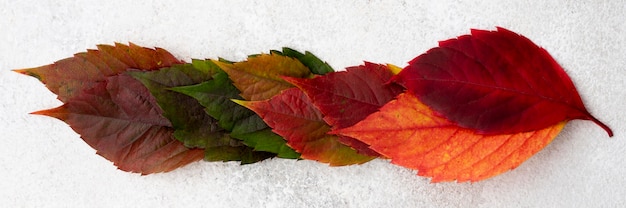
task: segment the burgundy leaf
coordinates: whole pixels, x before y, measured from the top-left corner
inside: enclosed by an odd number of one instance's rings
[[[586,109],[573,83],[563,69],[548,53],[545,49],[539,47],[526,38],[503,28],[497,28],[497,31],[471,30],[472,34],[440,42],[438,47],[434,48],[412,60],[409,65],[393,79],[404,86],[424,103],[446,118],[463,127],[474,129],[480,133],[493,134],[502,134],[532,131],[548,127],[565,120],[580,119],[592,120],[606,130],[609,136],[613,135],[611,129],[592,116]]]

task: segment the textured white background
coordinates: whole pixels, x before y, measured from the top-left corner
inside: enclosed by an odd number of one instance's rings
[[[0,0],[0,207],[362,207],[615,207],[626,204],[626,128],[624,123],[626,116],[626,5],[623,1],[488,1],[469,3],[457,1],[262,1],[118,1],[62,1],[54,0],[20,1]],[[494,29],[501,26],[523,34],[549,51],[562,65],[573,80],[589,110],[597,117],[612,127],[616,136],[609,139],[602,129],[587,121],[571,121],[554,142],[515,170],[479,183],[447,183],[431,184],[427,178],[416,176],[416,172],[379,160],[358,166],[332,168],[318,162],[275,159],[243,167],[235,163],[216,163],[198,162],[169,173],[144,176],[119,171],[108,161],[98,156],[65,123],[48,117],[29,115],[29,112],[59,106],[60,102],[36,79],[14,73],[9,70],[45,65],[101,44],[132,42],[144,46],[165,48],[181,59],[222,57],[233,60],[243,60],[247,54],[265,52],[285,46],[313,52],[337,69],[360,64],[365,60],[402,66],[414,57],[437,45],[437,41],[468,33],[470,28]]]

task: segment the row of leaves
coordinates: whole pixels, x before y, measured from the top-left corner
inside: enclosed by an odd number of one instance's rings
[[[133,44],[99,45],[97,50],[90,50],[45,66],[15,71],[39,78],[64,104],[57,108],[35,112],[60,119],[69,124],[98,153],[123,170],[145,174],[169,171],[201,159],[208,161],[240,161],[243,165],[274,157],[315,160],[335,166],[361,164],[378,157],[391,159],[392,163],[418,170],[419,175],[431,177],[433,181],[476,181],[491,177],[516,167],[551,142],[569,119],[587,119],[596,122],[612,136],[611,130],[588,113],[567,74],[546,51],[525,38],[503,28],[493,31],[472,30],[472,34],[441,42],[439,46],[417,57],[404,68],[367,62],[338,72],[309,52],[302,53],[288,48],[250,56],[245,61],[235,62],[224,60],[194,60],[190,63],[184,63],[165,50],[144,48]]]

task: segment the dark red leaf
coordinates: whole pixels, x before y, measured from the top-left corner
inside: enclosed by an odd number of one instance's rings
[[[146,174],[169,171],[204,158],[204,150],[187,148],[179,141],[174,138],[173,134],[174,130],[168,120],[162,116],[162,111],[148,91],[140,82],[125,74],[115,76],[109,77],[70,99],[63,105],[57,108],[36,112],[34,114],[51,116],[64,121],[79,134],[84,141],[96,150],[98,154],[113,162],[121,170]]]
[[[434,48],[412,60],[394,79],[413,93],[423,102],[448,119],[463,127],[474,129],[481,133],[496,134],[516,133],[542,129],[565,120],[580,119],[592,120],[606,130],[609,136],[613,135],[609,127],[597,120],[587,111],[572,82],[560,65],[543,49],[532,43],[529,39],[502,28],[497,28],[497,31],[472,30],[472,34],[440,42],[438,47]]]

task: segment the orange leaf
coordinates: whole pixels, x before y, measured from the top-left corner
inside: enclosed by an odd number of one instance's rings
[[[418,175],[432,177],[432,182],[449,181],[457,180],[458,182],[482,180],[499,174],[519,166],[523,162],[550,143],[562,129],[566,122],[560,123],[541,130],[514,134],[498,135],[482,135],[468,129],[462,128],[440,116],[423,104],[413,95],[409,93],[402,93],[398,98],[382,107],[380,111],[371,115],[364,120],[351,127],[337,130],[333,132],[352,137],[360,140],[370,145],[370,148],[390,158],[393,163],[409,168],[419,170]]]
[[[250,57],[247,61],[231,64],[218,61],[213,62],[228,74],[233,83],[241,92],[241,96],[247,100],[254,101],[266,100],[286,89],[294,86],[283,80],[281,76],[304,78],[310,77],[311,73],[309,69],[296,59],[276,54],[263,54],[256,56]]]

